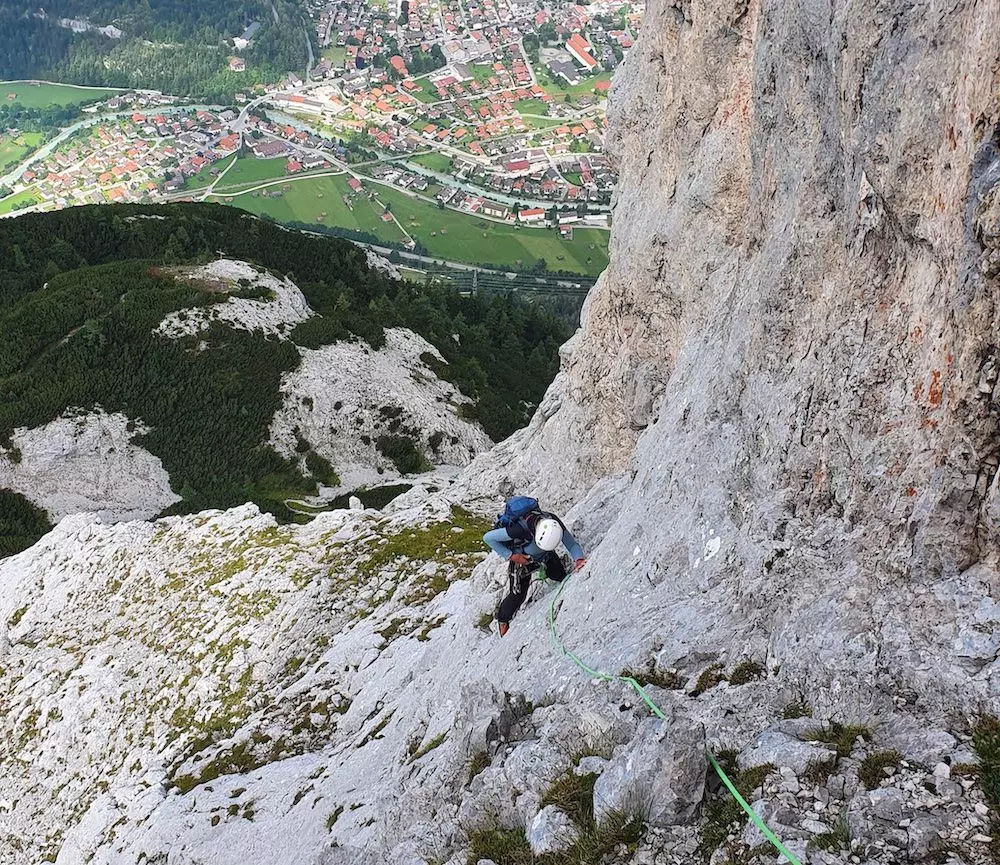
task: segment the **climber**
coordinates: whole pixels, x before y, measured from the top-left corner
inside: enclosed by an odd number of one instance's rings
[[[511,620],[526,598],[531,582],[532,574],[544,566],[546,578],[560,583],[567,576],[567,569],[563,558],[554,551],[562,543],[574,562],[574,570],[579,570],[586,562],[582,548],[555,514],[542,511],[536,499],[524,496],[509,498],[493,529],[484,535],[484,541],[490,548],[508,561],[509,591],[498,607],[496,616],[501,638],[507,633]]]

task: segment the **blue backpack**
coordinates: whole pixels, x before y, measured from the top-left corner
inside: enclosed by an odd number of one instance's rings
[[[523,521],[529,514],[539,511],[539,503],[537,499],[526,496],[516,496],[507,500],[504,510],[498,517],[493,528],[504,528],[509,530],[519,524],[526,529],[526,525]]]

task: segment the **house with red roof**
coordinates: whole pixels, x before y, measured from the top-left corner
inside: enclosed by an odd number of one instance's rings
[[[518,217],[521,222],[528,223],[536,223],[544,220],[545,216],[545,210],[541,208],[533,208],[519,211]]]
[[[591,54],[593,49],[589,42],[578,33],[573,33],[567,42],[565,46],[568,52],[581,64],[589,70],[594,70],[598,63]]]

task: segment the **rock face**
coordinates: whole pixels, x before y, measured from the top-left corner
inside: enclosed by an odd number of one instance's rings
[[[827,707],[844,698],[869,709],[887,693],[933,710],[1000,696],[997,654],[998,537],[997,256],[1000,164],[997,131],[998,7],[969,1],[943,9],[900,3],[658,2],[613,85],[609,137],[620,169],[609,267],[588,299],[581,330],[565,348],[563,369],[531,426],[476,466],[488,489],[510,482],[561,506],[585,500],[575,511],[607,538],[592,558],[594,594],[607,598],[601,575],[616,570],[612,591],[641,595],[630,615],[650,646],[663,634],[665,663],[721,652],[768,656],[794,679],[829,687]],[[615,634],[625,625],[616,603],[601,603],[594,626]]]

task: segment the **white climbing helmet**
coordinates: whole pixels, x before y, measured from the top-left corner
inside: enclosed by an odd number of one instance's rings
[[[547,551],[554,551],[562,540],[563,530],[558,520],[546,517],[539,520],[535,528],[535,543],[541,549]]]

